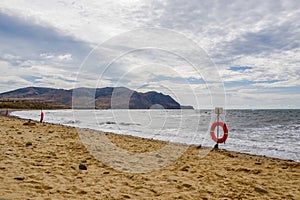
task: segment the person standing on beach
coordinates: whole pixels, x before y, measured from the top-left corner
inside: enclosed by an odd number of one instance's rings
[[[41,109],[40,119],[40,123],[42,123],[44,118],[44,114],[42,110]]]

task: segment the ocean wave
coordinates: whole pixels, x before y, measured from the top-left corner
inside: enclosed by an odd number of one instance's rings
[[[79,124],[82,122],[79,120],[67,120],[69,121],[64,121],[63,124]]]
[[[53,110],[45,110],[45,122],[58,123],[79,127],[88,128],[104,131],[131,135],[141,137],[153,138],[168,141],[175,141],[175,142],[204,144],[212,142],[209,133],[210,123],[211,117],[210,113],[205,113],[197,111],[169,111],[165,112],[138,110],[131,111],[125,110],[106,111],[100,110],[95,111],[95,119],[91,119],[90,111],[86,110],[75,111],[71,110],[61,110],[57,111]],[[300,114],[300,110],[295,110],[289,111],[283,110],[279,111],[267,110],[230,110],[226,112],[226,120],[229,130],[229,137],[225,145],[220,145],[221,148],[248,153],[257,154],[300,161],[300,149],[295,147],[299,146],[299,137],[300,123],[299,118]],[[11,113],[12,115],[27,119],[39,120],[40,115],[40,111],[20,111]],[[145,115],[145,113],[151,113],[151,118]],[[74,120],[69,119],[74,116]]]

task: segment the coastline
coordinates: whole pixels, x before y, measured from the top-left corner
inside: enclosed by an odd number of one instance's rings
[[[75,128],[67,126],[34,122],[30,125],[22,125],[28,121],[12,117],[6,117],[0,116],[1,133],[0,186],[0,199],[20,199],[41,197],[47,199],[138,199],[146,198],[161,199],[230,199],[238,198],[247,199],[266,199],[275,198],[300,199],[300,193],[300,163],[298,162],[221,150],[217,151],[212,151],[203,158],[199,158],[199,148],[195,146],[188,146],[182,156],[166,167],[146,173],[131,173],[119,171],[105,165],[94,157],[83,144]],[[154,151],[161,148],[167,144],[166,142],[108,133],[103,133],[117,146],[127,151],[141,153]],[[79,169],[80,164],[84,164],[88,170]]]

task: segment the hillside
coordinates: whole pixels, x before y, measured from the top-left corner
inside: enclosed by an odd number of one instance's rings
[[[72,106],[75,108],[80,108],[113,109],[146,109],[153,108],[160,109],[158,108],[171,109],[180,109],[181,105],[168,95],[152,91],[144,93],[138,92],[124,87],[120,87],[112,88],[114,87],[98,88],[77,88],[68,90],[51,88],[37,87],[26,87],[0,94],[0,98],[1,102],[29,103],[44,104],[52,107],[71,108]]]

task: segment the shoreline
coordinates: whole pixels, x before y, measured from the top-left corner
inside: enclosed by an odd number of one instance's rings
[[[209,149],[212,151],[226,152],[245,155],[249,156],[253,156],[277,160],[289,162],[293,162],[300,163],[300,162],[295,160],[289,159],[285,159],[279,158],[263,155],[254,154],[241,152],[224,149],[215,149],[212,147],[202,146],[201,144],[197,145],[195,144],[177,143],[166,141],[161,140],[153,138],[144,138],[142,137],[129,135],[111,132],[106,132],[92,129],[88,128],[81,128],[68,125],[59,124],[47,122],[42,122],[42,124],[47,124],[56,126],[67,127],[77,129],[82,131],[99,133],[100,134],[104,134],[109,137],[109,136],[113,135],[117,136],[124,137],[132,138],[138,140],[144,140],[157,142],[162,144],[166,144],[171,143],[185,146],[190,147],[194,147],[198,149],[201,148]],[[8,116],[9,118],[13,118],[21,120],[25,122],[29,120],[29,119],[19,118],[21,117],[15,116]],[[30,122],[31,121],[38,124],[40,123],[39,121],[30,119]],[[16,111],[20,111],[18,110],[13,110],[12,112]],[[23,110],[25,109],[21,109],[19,110]]]
[[[105,132],[110,134],[114,134],[122,136],[129,136],[136,137],[142,139],[147,139],[151,140],[160,141],[168,143],[173,143],[180,144],[188,146],[202,146],[202,144],[190,144],[182,142],[172,142],[165,140],[161,140],[154,138],[150,138],[139,136],[135,136],[128,134],[118,132],[120,131],[115,130],[115,133],[113,129],[110,133],[110,131],[97,130],[89,128],[84,128],[76,127],[71,125],[48,122],[43,122],[46,123],[47,123],[55,125],[59,125],[76,128],[76,129],[92,131],[97,132]],[[245,154],[254,155],[258,156],[267,157],[289,161],[300,162],[300,160],[288,158],[283,158],[280,156],[276,156],[278,157],[262,154],[257,154],[247,151],[229,150],[224,147],[225,148],[220,148],[220,150],[229,151]],[[24,120],[29,120],[27,119],[16,116],[11,115],[8,117],[13,117]],[[16,111],[23,111],[27,109],[14,109],[16,110],[11,110],[11,112],[9,113]],[[40,122],[36,119],[30,119],[37,122]],[[205,147],[208,148],[213,149],[213,146],[209,147]],[[69,110],[71,109],[67,109],[65,110]],[[1,108],[0,110],[1,112]]]
[[[6,117],[0,116],[1,145],[0,152],[0,199],[19,199],[30,198],[63,199],[138,199],[146,198],[157,199],[224,199],[240,198],[245,199],[264,199],[277,198],[300,199],[300,193],[300,166],[299,162],[222,150],[211,151],[202,158],[198,156],[202,149],[196,146],[187,146],[186,151],[170,164],[146,173],[133,173],[117,170],[96,159],[83,144],[75,128],[56,124],[42,123],[34,121],[32,125],[24,125],[28,120],[21,119],[14,117]],[[128,152],[143,153],[154,152],[165,146],[167,142],[110,133],[101,133],[106,135],[114,144]],[[81,164],[87,167],[87,170],[78,169]]]
[[[80,130],[84,132],[89,132],[100,133],[104,134],[109,137],[110,136],[114,136],[126,137],[131,138],[137,140],[144,140],[156,142],[166,145],[166,144],[171,143],[188,147],[194,147],[198,149],[202,148],[209,149],[212,151],[226,152],[245,155],[249,156],[253,156],[271,159],[289,162],[295,162],[300,164],[300,162],[295,160],[290,159],[286,159],[268,156],[264,155],[254,154],[242,152],[235,151],[224,149],[215,149],[212,147],[202,146],[201,144],[197,145],[196,144],[176,143],[168,141],[165,141],[153,138],[144,138],[142,137],[129,135],[111,132],[106,132],[92,129],[88,128],[81,128],[68,125],[59,124],[47,122],[43,122],[42,124],[47,124],[56,126],[67,127],[76,129]],[[21,120],[26,122],[26,121],[30,120],[28,119],[21,118],[17,116],[8,116],[9,118],[13,118]],[[39,121],[30,119],[32,122],[36,123],[40,123]],[[18,110],[13,110],[12,112],[16,111],[20,111]],[[115,137],[111,137],[112,140]],[[25,109],[20,109],[23,110]]]

